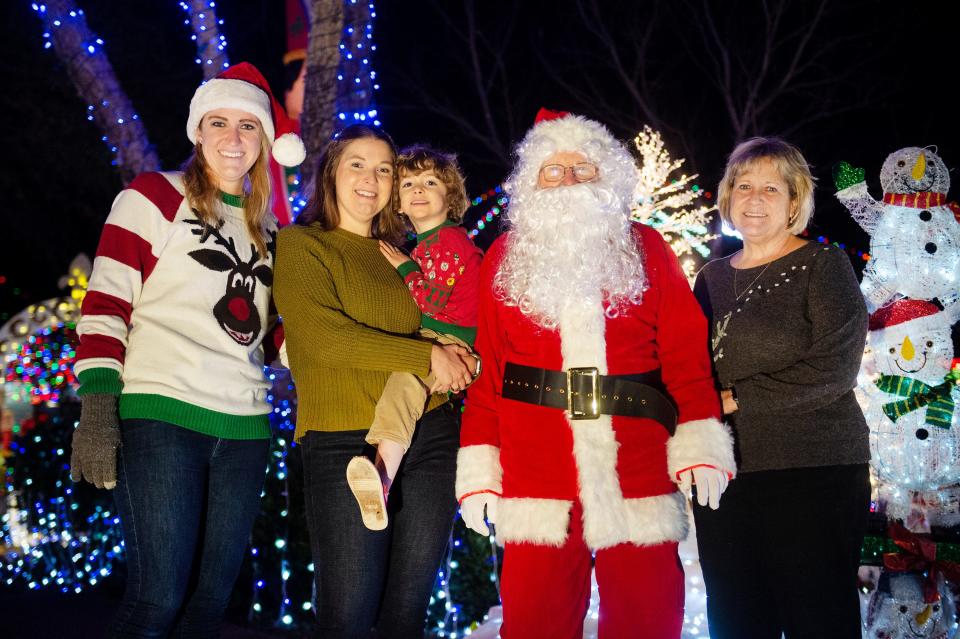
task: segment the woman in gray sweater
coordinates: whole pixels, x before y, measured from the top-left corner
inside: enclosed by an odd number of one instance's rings
[[[705,579],[710,635],[715,639],[786,639],[860,638],[857,570],[870,499],[868,430],[853,391],[867,332],[867,312],[850,262],[841,250],[800,239],[813,211],[813,180],[805,159],[796,148],[777,138],[754,138],[739,145],[731,155],[718,190],[720,216],[743,235],[744,248],[730,257],[711,262],[699,272],[694,291],[711,325],[710,341],[715,374],[725,414],[734,431],[739,471],[725,494],[719,511],[694,506],[700,557]]]

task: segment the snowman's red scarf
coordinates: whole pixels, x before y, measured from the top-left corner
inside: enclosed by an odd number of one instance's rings
[[[946,194],[933,192],[918,192],[914,193],[903,194],[895,193],[884,193],[883,198],[883,203],[899,206],[914,208],[927,208],[937,206],[942,206],[946,201]]]

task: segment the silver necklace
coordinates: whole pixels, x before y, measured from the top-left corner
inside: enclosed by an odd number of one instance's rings
[[[737,294],[737,274],[740,269],[734,268],[733,287],[733,291],[735,295],[735,299],[738,303],[742,297],[747,294],[747,292],[752,290],[753,285],[760,279],[773,262],[773,261],[767,263],[757,276],[755,277],[741,293]]]

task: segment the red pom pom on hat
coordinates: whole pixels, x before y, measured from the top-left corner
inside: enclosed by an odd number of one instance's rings
[[[304,161],[306,153],[303,143],[296,131],[296,123],[288,117],[283,107],[274,96],[264,77],[253,64],[241,62],[225,70],[215,78],[198,87],[191,101],[187,127],[187,135],[191,142],[195,142],[198,128],[204,114],[218,108],[236,108],[249,112],[258,118],[267,136],[272,141],[272,155],[279,164],[291,167],[299,165]]]

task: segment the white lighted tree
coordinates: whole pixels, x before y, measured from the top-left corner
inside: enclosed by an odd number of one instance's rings
[[[707,257],[710,252],[706,244],[717,236],[709,232],[710,213],[716,210],[716,206],[697,203],[705,193],[693,181],[699,176],[682,174],[678,177],[670,177],[686,162],[683,158],[673,159],[665,148],[660,133],[645,125],[634,141],[641,158],[641,166],[638,171],[638,180],[631,217],[635,221],[650,225],[660,231],[669,243],[680,260],[687,277],[692,280],[695,273],[696,263],[694,256]]]

